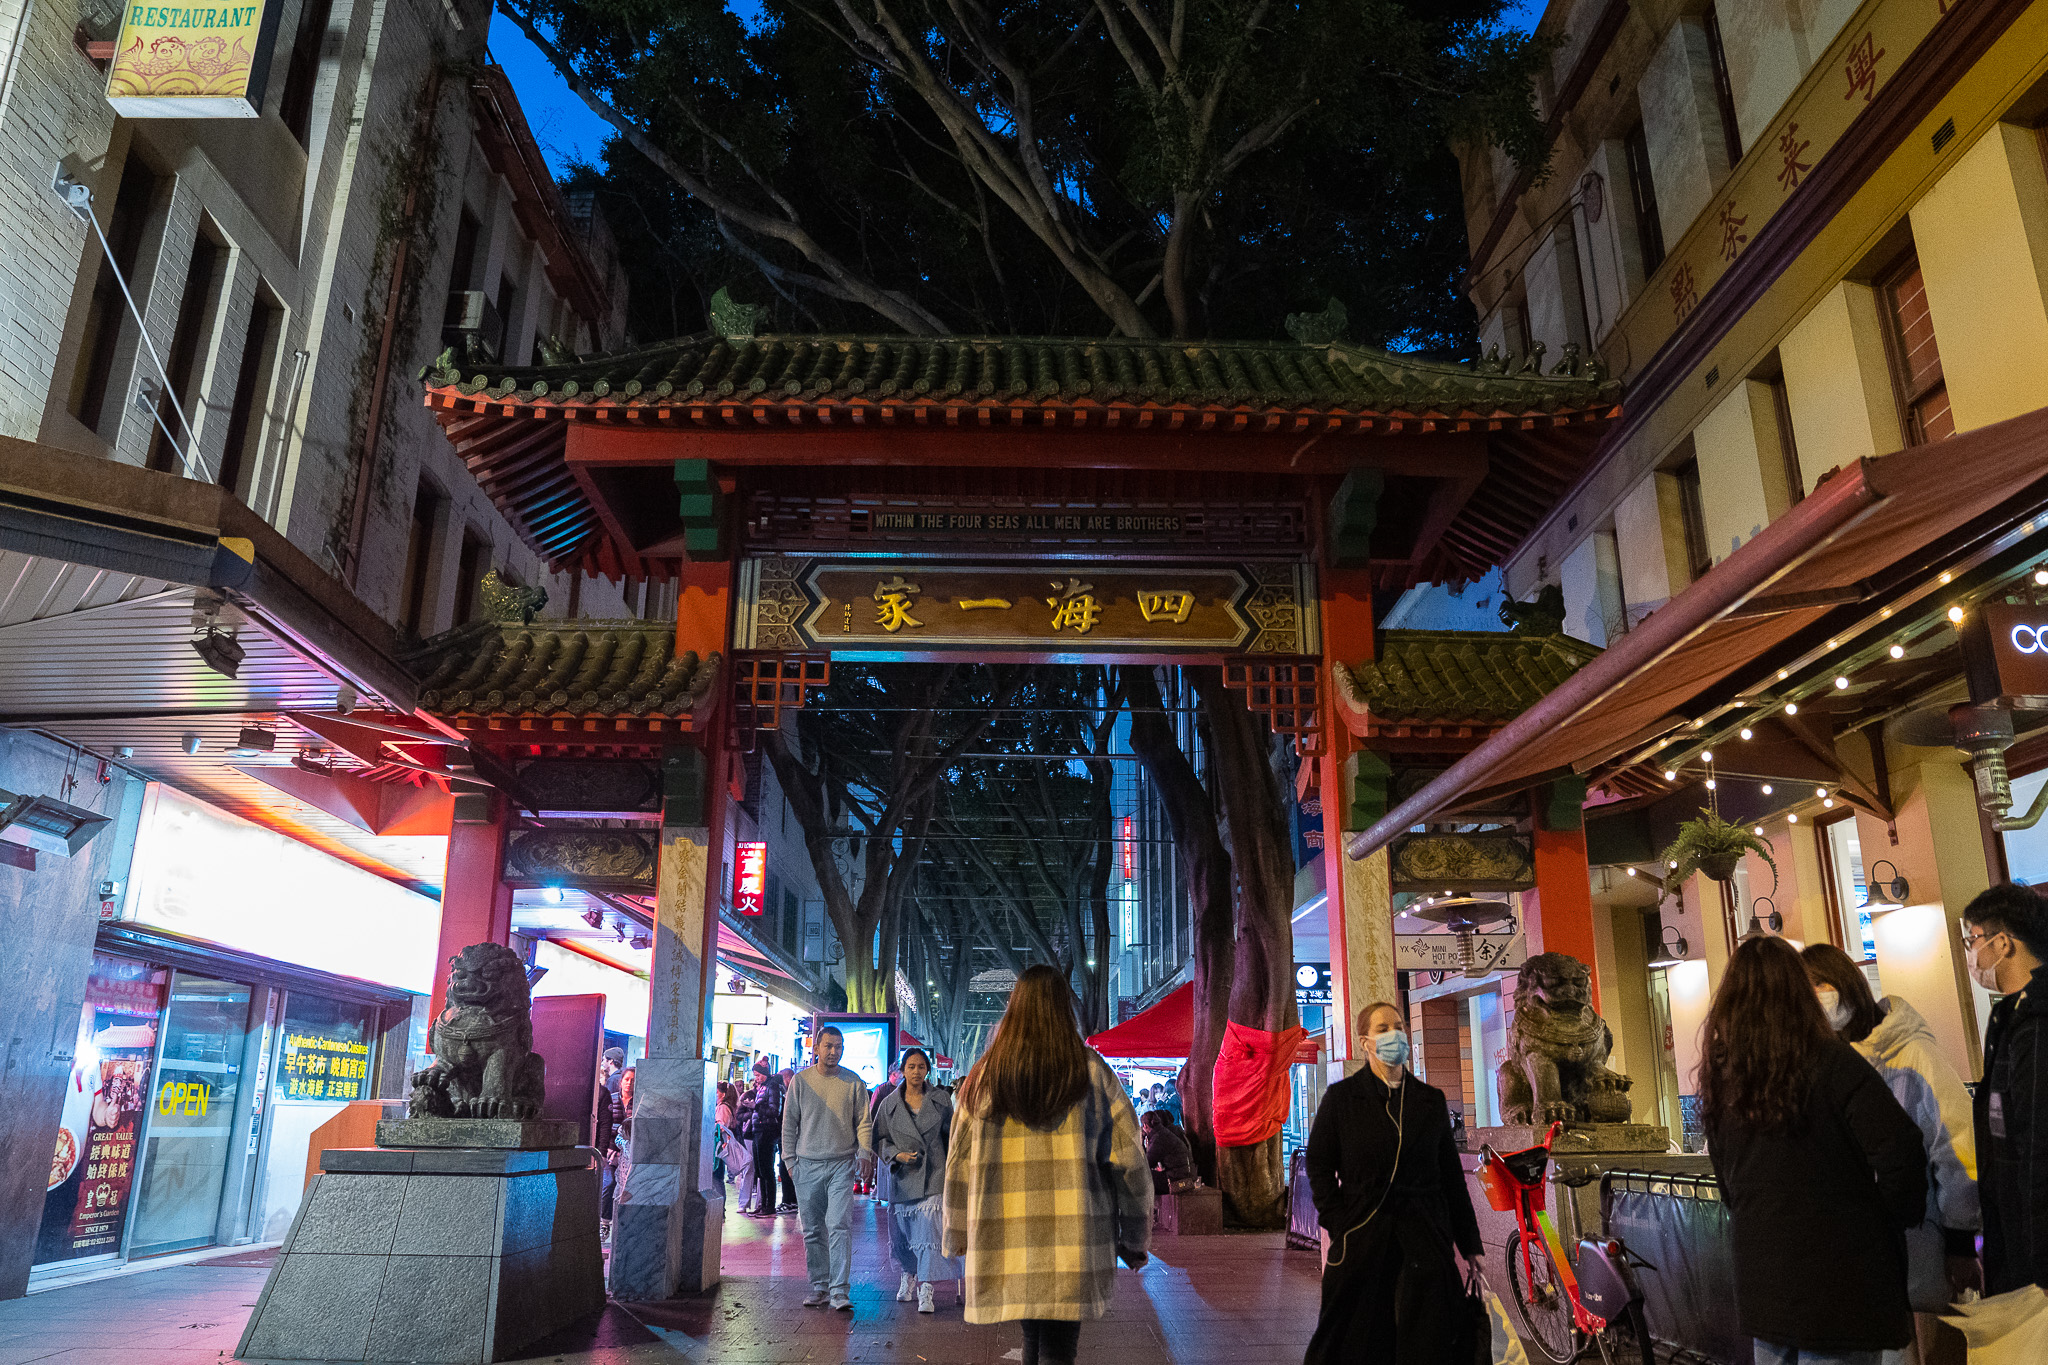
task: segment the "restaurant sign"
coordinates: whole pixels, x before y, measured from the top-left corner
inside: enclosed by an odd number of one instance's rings
[[[1311,655],[1321,650],[1313,574],[1306,564],[1291,562],[1215,565],[1050,562],[999,565],[879,560],[854,562],[762,557],[742,562],[736,648],[873,654],[1012,649],[1062,653],[1203,653]]]
[[[256,118],[260,114],[281,3],[270,0],[266,3],[179,6],[130,4],[125,7],[108,75],[107,101],[120,116],[134,118]]]

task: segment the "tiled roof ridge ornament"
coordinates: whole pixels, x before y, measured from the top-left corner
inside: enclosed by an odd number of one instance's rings
[[[1339,298],[1331,296],[1322,312],[1313,313],[1289,313],[1284,320],[1284,328],[1288,336],[1300,344],[1311,346],[1324,346],[1342,340],[1348,321],[1348,312]]]
[[[729,341],[751,339],[767,311],[764,306],[737,302],[731,297],[728,287],[722,285],[713,295],[709,312],[710,329],[715,335]]]
[[[490,621],[529,624],[548,602],[548,594],[545,586],[522,587],[506,582],[494,566],[484,575],[479,588],[479,595],[485,617]]]
[[[1544,584],[1529,602],[1519,602],[1504,593],[1499,610],[1499,618],[1514,634],[1526,636],[1555,636],[1563,634],[1567,613],[1560,584]]]

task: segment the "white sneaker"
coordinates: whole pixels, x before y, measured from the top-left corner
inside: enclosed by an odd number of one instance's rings
[[[917,1289],[917,1310],[921,1313],[933,1313],[935,1309],[935,1289],[931,1283],[923,1283]]]
[[[910,1302],[916,1294],[917,1288],[917,1280],[909,1273],[905,1272],[901,1276],[896,1298],[900,1302]]]

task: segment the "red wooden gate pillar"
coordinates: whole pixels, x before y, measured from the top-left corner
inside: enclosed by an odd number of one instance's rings
[[[1361,776],[1371,786],[1376,755],[1353,751],[1354,743],[1338,712],[1337,688],[1325,685],[1324,744],[1318,783],[1323,796],[1325,886],[1332,987],[1333,1061],[1342,1063],[1347,1075],[1364,1061],[1357,1038],[1357,1011],[1376,1000],[1395,1000],[1390,876],[1385,849],[1355,861],[1345,849],[1349,833],[1360,827],[1355,812]],[[1320,577],[1324,669],[1338,660],[1352,667],[1374,656],[1374,622],[1371,580],[1367,569],[1330,568],[1327,555]]]
[[[1530,952],[1562,952],[1583,961],[1592,972],[1593,1004],[1598,1009],[1600,986],[1588,858],[1581,807],[1585,793],[1584,780],[1564,779],[1538,790],[1532,796],[1536,890],[1522,893],[1523,920]]]
[[[512,915],[512,890],[503,880],[504,853],[511,817],[511,803],[499,792],[457,795],[447,848],[440,925],[429,1018],[437,1018],[445,1005],[449,959],[458,955],[464,947],[485,941],[509,946]]]
[[[716,1070],[708,1044],[710,999],[714,984],[726,815],[732,759],[727,741],[732,669],[730,653],[733,572],[731,562],[685,562],[680,569],[676,650],[721,655],[720,703],[709,707],[693,741],[669,748],[663,762],[664,800],[658,860],[646,1056],[636,1066],[633,1163],[616,1205],[608,1287],[613,1297],[631,1301],[659,1300],[711,1288],[719,1279],[725,1199],[722,1183],[713,1178]]]

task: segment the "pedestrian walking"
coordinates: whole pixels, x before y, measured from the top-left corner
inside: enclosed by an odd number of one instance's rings
[[[632,1164],[633,1103],[637,1068],[627,1067],[620,1073],[617,1106],[618,1119],[615,1126],[616,1164],[616,1189],[622,1193],[626,1190]]]
[[[966,1321],[979,1324],[1021,1321],[1023,1365],[1074,1361],[1082,1321],[1100,1317],[1109,1305],[1117,1259],[1136,1270],[1147,1263],[1153,1196],[1134,1112],[1111,1067],[1082,1040],[1072,990],[1058,969],[1038,963],[1020,975],[990,1044],[960,1088],[945,1187],[944,1252],[966,1258]]]
[[[1914,1339],[1906,1278],[1905,1230],[1921,1224],[1926,1212],[1928,1159],[1919,1130],[1873,1066],[1831,1030],[1797,951],[1782,939],[1758,936],[1742,943],[1731,958],[1704,1025],[1698,1081],[1704,1131],[1731,1227],[1736,1307],[1742,1331],[1754,1338],[1756,1365],[1879,1365],[1885,1351],[1904,1348]]]
[[[772,1216],[775,1193],[773,1164],[781,1126],[781,1102],[771,1073],[765,1063],[757,1063],[753,1070],[753,1081],[737,1115],[737,1133],[747,1148],[747,1179],[738,1192],[741,1211],[751,1216]]]
[[[737,1098],[735,1087],[729,1082],[721,1081],[715,1086],[718,1100],[715,1112],[714,1153],[714,1181],[717,1188],[722,1191],[731,1171],[726,1160],[727,1147],[736,1114]]]
[[[1983,1277],[1976,1255],[1976,1239],[1981,1223],[1970,1096],[1963,1079],[1940,1049],[1930,1027],[1910,1003],[1894,995],[1877,1001],[1860,966],[1833,944],[1813,944],[1800,954],[1822,1012],[1835,1032],[1869,1060],[1919,1129],[1929,1157],[1929,1191],[1924,1220],[1906,1233],[1908,1298],[1914,1311],[1920,1365],[1964,1365],[1968,1345],[1961,1333],[1938,1318],[1967,1290],[1982,1291]]]
[[[2004,997],[1994,1005],[1986,1032],[1984,1080],[1977,1087],[1973,1109],[1983,1222],[1985,1293],[1994,1295],[2033,1285],[2048,1291],[2048,974],[2048,905],[2031,889],[2006,882],[1979,894],[1963,911],[1961,925],[1968,973],[1980,988]]]
[[[618,1103],[613,1085],[615,1071],[610,1051],[601,1058],[598,1084],[595,1090],[593,1109],[592,1145],[598,1155],[600,1179],[599,1222],[600,1241],[609,1243],[618,1180],[616,1138],[616,1125],[619,1117]]]
[[[905,1303],[915,1297],[919,1313],[935,1312],[935,1283],[959,1280],[963,1271],[959,1261],[942,1254],[943,1199],[954,1108],[950,1098],[930,1085],[930,1058],[921,1048],[912,1048],[901,1058],[901,1082],[874,1111],[874,1141],[879,1164],[887,1168],[890,1205],[891,1251],[901,1273],[896,1299]]]
[[[1197,1177],[1190,1144],[1172,1118],[1170,1110],[1162,1108],[1148,1112],[1140,1118],[1146,1162],[1151,1169],[1155,1197],[1190,1185]]]
[[[1467,1285],[1476,1283],[1485,1266],[1478,1227],[1443,1092],[1409,1073],[1410,1044],[1398,1006],[1380,1001],[1367,1006],[1356,1020],[1367,1045],[1368,1068],[1330,1086],[1313,1119],[1307,1149],[1307,1168],[1318,1219],[1330,1238],[1317,1328],[1306,1353],[1307,1365],[1425,1365],[1471,1358],[1463,1303]],[[1453,1256],[1454,1249],[1466,1262],[1462,1278]]]
[[[795,1168],[798,1207],[811,1290],[804,1306],[831,1305],[835,1310],[850,1311],[852,1197],[856,1178],[872,1176],[874,1155],[866,1085],[857,1073],[838,1064],[845,1048],[841,1030],[828,1025],[815,1037],[816,1062],[797,1074],[784,1103],[781,1141],[786,1158]]]
[[[781,1199],[774,1207],[774,1212],[780,1214],[793,1214],[798,1212],[797,1192],[792,1169],[785,1153],[778,1160],[774,1169],[779,1171]],[[792,1069],[784,1068],[776,1075],[777,1095],[788,1095],[795,1074]],[[760,1178],[768,1180],[767,1201],[773,1203],[777,1192],[774,1171]]]

